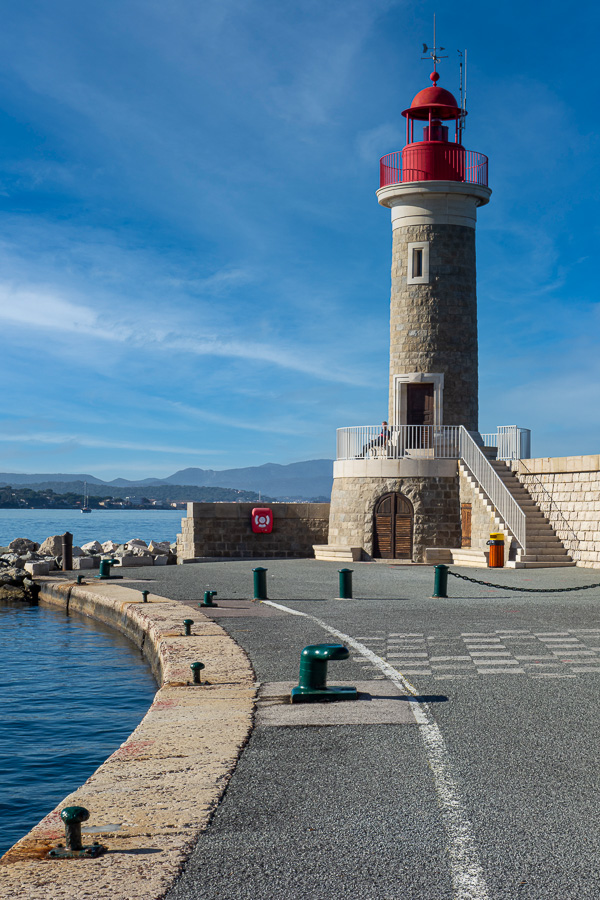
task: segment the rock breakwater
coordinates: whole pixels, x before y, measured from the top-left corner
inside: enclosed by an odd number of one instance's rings
[[[7,547],[0,547],[0,599],[32,599],[35,595],[33,576],[47,575],[62,569],[62,535],[51,535],[40,544],[23,537],[14,539]],[[93,541],[80,546],[73,546],[73,570],[98,569],[102,559],[112,559],[115,566],[130,567],[138,566],[171,565],[177,562],[175,543],[151,540],[148,544],[142,539],[134,538],[122,544],[110,540],[103,543]]]

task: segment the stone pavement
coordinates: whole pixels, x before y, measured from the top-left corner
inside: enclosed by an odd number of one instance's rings
[[[356,600],[337,601],[337,564],[310,560],[270,561],[267,566],[269,597],[282,608],[250,603],[254,562],[211,563],[158,570],[138,570],[139,586],[193,605],[207,588],[217,589],[219,607],[212,615],[247,652],[262,688],[253,731],[221,803],[167,900],[270,898],[371,898],[379,900],[527,898],[533,900],[597,897],[600,821],[598,777],[600,642],[599,589],[559,594],[521,594],[449,579],[449,599],[432,601],[433,573],[430,567],[353,563]],[[363,697],[355,703],[292,711],[281,699],[296,677],[300,651],[305,644],[336,641],[336,634],[348,637],[351,659],[330,665],[330,680],[359,685]],[[597,573],[588,569],[468,572],[507,586],[555,588],[595,583]]]

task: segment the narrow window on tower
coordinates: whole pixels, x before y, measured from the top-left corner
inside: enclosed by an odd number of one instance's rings
[[[412,274],[414,278],[418,278],[422,277],[423,271],[422,272],[423,252],[423,248],[413,248],[412,255],[413,253],[412,264]]]
[[[408,244],[407,284],[424,284],[429,283],[429,242],[412,242]]]

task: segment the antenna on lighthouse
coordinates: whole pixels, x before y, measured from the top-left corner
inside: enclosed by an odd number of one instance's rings
[[[438,50],[442,51],[446,49],[443,47],[437,47],[436,42],[436,16],[434,13],[433,20],[433,46],[429,47],[423,42],[423,53],[429,54],[421,59],[431,59],[434,64],[434,72],[437,72],[437,65],[440,60],[448,57],[438,55]]]
[[[460,76],[460,111],[461,109],[459,124],[459,143],[462,143],[462,134],[466,127],[466,105],[467,51],[465,48],[464,52],[459,50],[457,52],[460,58],[459,68]],[[463,58],[464,60],[464,79],[463,76]]]

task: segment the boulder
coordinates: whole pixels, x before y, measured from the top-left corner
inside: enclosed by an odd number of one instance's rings
[[[7,554],[3,554],[0,558],[0,565],[5,566],[10,566],[22,569],[24,565],[25,560],[20,558],[17,554],[9,553]]]
[[[95,569],[95,562],[93,558],[84,556],[81,556],[73,559],[73,570]]]
[[[73,558],[84,556],[85,554],[82,548],[78,546],[73,546],[72,549],[72,554]]]
[[[152,558],[152,554],[148,552],[148,548],[144,547],[135,546],[127,549],[127,554],[132,554],[136,556],[147,557]]]
[[[22,584],[26,577],[26,573],[22,570],[14,567],[3,567],[0,571],[0,585],[13,585],[17,586]]]
[[[154,558],[149,553],[147,556],[143,556],[131,554],[126,554],[116,558],[115,566],[129,567],[150,566],[154,564]]]
[[[101,546],[101,550],[105,553],[112,554],[118,549],[119,545],[111,540],[104,542]]]
[[[167,541],[156,541],[152,540],[150,543],[148,548],[150,553],[154,555],[159,555],[168,554],[170,550],[170,543]]]
[[[103,552],[103,546],[97,541],[92,541],[82,545],[81,549],[87,553],[92,554],[97,554]]]
[[[21,555],[22,554],[28,551],[37,551],[40,547],[39,543],[30,540],[25,538],[17,538],[10,542],[9,549],[14,551]]]
[[[49,564],[44,561],[31,561],[25,563],[24,570],[32,576],[48,575],[50,570]]]
[[[133,539],[125,543],[126,549],[131,550],[138,548],[148,549],[148,546],[146,542],[140,539]]]
[[[40,556],[51,556],[55,557],[62,554],[62,535],[49,536],[38,548]]]
[[[169,556],[166,554],[161,555],[157,554],[153,556],[153,565],[157,566],[160,565],[167,565],[169,561]]]

